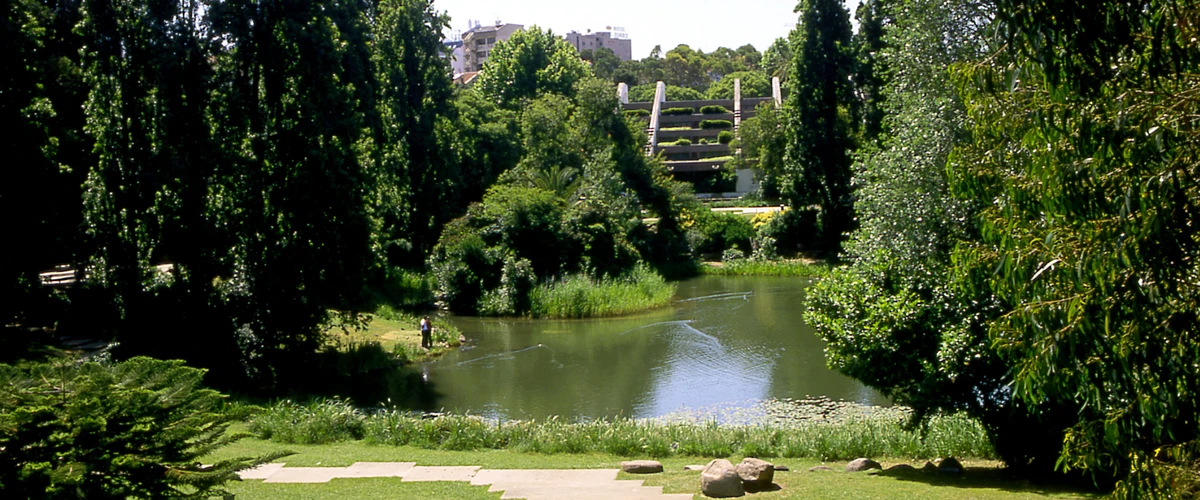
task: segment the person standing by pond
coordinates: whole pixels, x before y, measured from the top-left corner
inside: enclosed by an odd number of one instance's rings
[[[432,326],[428,316],[422,318],[420,323],[421,339],[421,346],[426,349],[432,349],[432,342],[431,338]]]

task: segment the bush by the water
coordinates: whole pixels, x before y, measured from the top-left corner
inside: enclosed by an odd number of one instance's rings
[[[535,317],[548,318],[578,318],[621,315],[660,307],[669,303],[676,289],[675,285],[667,282],[659,275],[645,266],[639,266],[625,276],[614,278],[594,279],[585,274],[576,274],[561,280],[539,285],[530,294],[530,314]]]
[[[197,459],[244,436],[224,432],[238,416],[225,410],[224,396],[201,385],[205,370],[187,367],[180,361],[164,361],[141,357],[114,364],[94,362],[38,364],[24,370],[0,364],[0,498],[206,498],[223,495],[222,484],[237,479],[237,471],[287,455],[277,454],[256,459],[226,460],[202,468]]]
[[[447,415],[428,419],[400,410],[385,410],[372,413],[350,412],[339,402],[324,402],[328,409],[319,406],[306,408],[283,402],[254,419],[253,428],[262,436],[282,442],[328,443],[353,439],[360,432],[367,443],[451,450],[509,449],[543,454],[572,453],[609,453],[614,455],[663,457],[676,456],[718,457],[745,455],[762,457],[813,458],[823,460],[845,460],[863,456],[917,458],[950,456],[992,459],[994,455],[982,426],[963,415],[933,416],[925,430],[906,428],[903,413],[883,412],[832,422],[800,422],[790,425],[719,425],[715,423],[672,423],[624,419],[572,423],[561,420],[496,422],[473,416]],[[297,433],[280,427],[329,430],[318,433],[311,431]],[[347,427],[343,430],[328,429],[334,424]],[[309,425],[308,418],[320,422]]]

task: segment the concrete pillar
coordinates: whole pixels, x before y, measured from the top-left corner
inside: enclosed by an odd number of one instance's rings
[[[736,132],[740,129],[741,113],[741,98],[740,79],[734,79],[734,108],[733,112],[734,116],[734,131]]]
[[[782,107],[782,96],[780,82],[780,78],[776,76],[772,78],[772,87],[773,97],[775,101],[776,108],[778,109]]]

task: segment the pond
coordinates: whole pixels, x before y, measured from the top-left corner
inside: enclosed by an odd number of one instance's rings
[[[469,340],[468,345],[418,368],[440,395],[437,404],[446,410],[503,419],[544,419],[554,416],[570,420],[622,417],[638,418],[707,415],[717,418],[757,406],[763,400],[820,396],[868,405],[889,405],[888,399],[856,381],[829,370],[824,363],[823,343],[802,320],[804,293],[810,281],[796,278],[704,276],[680,282],[673,306],[634,316],[586,320],[525,320],[450,316]]]

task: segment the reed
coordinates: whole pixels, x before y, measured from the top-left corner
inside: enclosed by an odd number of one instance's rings
[[[573,275],[561,280],[540,285],[530,292],[530,315],[539,318],[581,318],[611,316],[633,313],[668,305],[675,292],[676,286],[667,282],[658,274],[646,267],[640,265],[628,274],[618,278],[593,279],[585,275]]]
[[[429,418],[399,410],[358,411],[335,399],[304,406],[282,401],[251,420],[250,430],[263,438],[285,443],[327,443],[360,439],[371,444],[463,451],[499,449],[546,454],[606,453],[621,456],[644,456],[657,457],[686,456],[709,457],[746,456],[848,460],[864,456],[916,459],[950,456],[984,459],[996,458],[983,428],[975,421],[961,414],[932,417],[924,431],[907,428],[904,413],[880,412],[833,421],[804,421],[788,424],[739,425],[623,419],[569,422],[554,418],[542,421],[515,421],[501,422],[468,415],[445,415]]]

